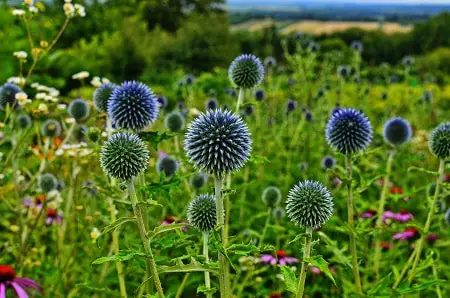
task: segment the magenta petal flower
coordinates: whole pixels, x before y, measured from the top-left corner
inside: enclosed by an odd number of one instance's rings
[[[0,265],[0,298],[6,298],[8,288],[11,288],[19,298],[28,298],[32,291],[33,290],[43,295],[43,291],[37,282],[28,278],[22,278],[16,277],[16,272],[11,266],[7,265]]]
[[[267,254],[265,254],[261,255],[260,259],[262,263],[274,265],[278,263],[279,265],[283,266],[298,262],[299,260],[296,258],[287,256],[286,252],[282,250],[277,250],[276,252],[277,258],[271,255]]]

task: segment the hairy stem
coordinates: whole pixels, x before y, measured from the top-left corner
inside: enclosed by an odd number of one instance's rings
[[[304,294],[305,283],[308,267],[308,261],[304,261],[310,257],[311,245],[312,233],[312,229],[310,228],[306,228],[305,237],[305,242],[303,256],[303,260],[301,270],[297,291],[296,297],[298,298],[302,298]]]
[[[203,254],[205,258],[205,262],[207,262],[209,261],[208,242],[208,232],[203,232]],[[206,289],[210,289],[211,288],[210,273],[207,271],[206,270],[204,274],[205,276],[205,285]],[[208,292],[207,296],[208,298],[212,298],[212,294]]]
[[[222,177],[216,173],[215,178],[215,189],[216,207],[217,223],[220,228],[222,245],[224,246],[225,232],[225,227],[224,208],[222,194]],[[218,253],[219,265],[219,279],[221,298],[229,298],[230,296],[228,292],[229,287],[228,286],[228,278],[227,261],[225,256],[220,252]]]
[[[259,242],[259,247],[262,247],[263,242],[266,234],[267,232],[268,224],[269,226],[271,216],[272,208],[269,207],[267,213],[266,221],[264,226],[263,231],[260,237]]]

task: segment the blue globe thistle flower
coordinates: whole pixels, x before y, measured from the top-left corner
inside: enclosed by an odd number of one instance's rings
[[[246,106],[244,110],[243,111],[243,115],[244,117],[248,117],[252,115],[254,112],[254,107],[252,106]]]
[[[77,127],[73,134],[74,137],[77,142],[84,142],[88,133],[88,129],[87,126],[83,125]]]
[[[284,218],[286,214],[284,209],[281,207],[277,207],[273,209],[272,213],[272,217],[276,220],[280,220]]]
[[[9,104],[11,108],[16,108],[19,106],[15,97],[17,93],[21,92],[21,89],[17,85],[9,83],[5,83],[4,85],[0,87],[0,110],[4,110],[8,104]]]
[[[167,107],[168,103],[167,99],[163,96],[159,95],[161,96],[157,96],[157,101],[159,105],[160,110],[161,109],[165,109]]]
[[[325,90],[321,88],[319,88],[317,92],[317,96],[316,94],[317,99],[318,99],[322,98],[325,94]]]
[[[84,100],[79,98],[71,102],[68,108],[68,111],[71,117],[75,119],[78,122],[82,121],[88,118],[90,111],[90,107]]]
[[[216,99],[214,98],[210,98],[210,99],[206,101],[205,106],[206,110],[214,110],[218,108],[218,103]]]
[[[190,183],[194,189],[198,190],[204,186],[207,183],[208,179],[208,175],[205,175],[207,174],[201,172],[197,172],[191,177],[190,182]]]
[[[265,90],[260,89],[256,89],[254,92],[254,94],[255,100],[260,101],[264,100],[266,96],[265,92],[263,91]]]
[[[432,100],[433,96],[431,92],[432,91],[425,90],[427,91],[424,91],[423,95],[423,99],[426,103],[430,103]]]
[[[237,57],[231,64],[228,71],[230,82],[231,80],[232,84],[240,88],[248,89],[253,88],[260,84],[264,77],[264,68],[260,60],[255,56],[251,54],[244,54]]]
[[[61,126],[59,122],[53,119],[48,119],[42,124],[41,128],[41,132],[43,136],[53,138],[57,137],[61,135]]]
[[[262,199],[265,205],[270,208],[273,208],[279,204],[281,200],[281,192],[278,187],[272,186],[268,186],[270,187],[265,188],[262,194]]]
[[[334,113],[328,123],[325,131],[327,143],[334,149],[343,154],[349,154],[356,153],[367,148],[372,140],[372,128],[369,120],[362,112],[349,108],[339,110]]]
[[[450,122],[445,122],[436,127],[430,135],[429,144],[430,151],[437,157],[441,159],[445,159],[450,157]]]
[[[116,86],[115,84],[109,83],[105,83],[107,84],[103,84],[94,91],[93,98],[94,104],[96,108],[99,112],[107,112],[108,102],[113,91]]]
[[[305,115],[305,120],[309,122],[313,121],[313,115],[310,111],[306,111],[304,115]]]
[[[351,44],[351,49],[355,51],[356,52],[357,52],[361,53],[363,50],[363,44],[359,41],[353,41]]]
[[[264,65],[268,68],[272,68],[276,66],[277,62],[275,58],[271,56],[269,56],[264,59]]]
[[[216,203],[214,196],[207,194],[202,194],[193,199],[189,204],[187,211],[187,216],[189,223],[193,226],[198,230],[202,232],[207,232],[213,230],[217,224]]]
[[[215,110],[211,110],[204,114],[202,113],[192,122],[187,131],[184,143],[184,147],[191,162],[198,168],[202,170],[220,175],[240,169],[248,160],[250,156],[252,142],[249,129],[241,117],[229,111]]]
[[[286,114],[287,114],[294,111],[297,107],[297,102],[291,99],[289,99],[286,104]]]
[[[298,167],[300,171],[304,171],[308,169],[309,167],[308,163],[306,162],[300,162],[298,165]]]
[[[389,120],[385,123],[383,131],[383,136],[385,141],[389,144],[394,146],[398,146],[409,141],[412,135],[412,130],[410,125],[408,121],[400,117],[396,117]]]
[[[178,132],[184,129],[185,125],[185,119],[181,113],[176,111],[173,111],[165,116],[164,122],[166,129],[167,129],[172,132]]]
[[[325,169],[332,169],[334,168],[336,164],[336,160],[333,157],[329,156],[325,156],[322,160],[322,167]]]
[[[333,115],[342,109],[339,104],[336,104],[335,108],[331,111],[331,115]]]
[[[351,68],[346,65],[340,65],[339,67],[338,65],[337,71],[338,75],[343,78],[347,78],[350,74],[351,70],[349,69]]]
[[[184,85],[185,87],[185,81],[182,79],[181,79],[177,82],[177,86],[179,89],[183,87]]]
[[[53,175],[49,173],[44,173],[46,174],[41,175],[39,179],[39,186],[42,191],[46,193],[47,193],[57,188],[57,180],[54,175]]]
[[[184,83],[187,85],[191,85],[194,84],[195,80],[195,76],[191,74],[187,74],[184,79]]]
[[[415,60],[414,57],[410,56],[405,56],[402,60],[402,64],[406,67],[410,67],[414,65],[415,64]]]
[[[287,214],[291,221],[303,227],[310,228],[316,228],[320,227],[330,219],[333,213],[333,205],[334,207],[333,199],[329,191],[319,182],[306,180],[307,181],[300,182],[291,189],[288,194],[286,204],[286,208]]]
[[[115,88],[108,103],[108,112],[112,120],[118,127],[126,129],[141,130],[153,123],[157,119],[159,111],[159,105],[151,89],[142,83],[134,81],[125,81],[122,85]]]
[[[156,167],[159,174],[164,173],[166,177],[170,177],[173,176],[178,169],[179,165],[178,161],[173,157],[168,155],[167,155],[158,159]]]
[[[32,123],[32,121],[31,117],[27,114],[22,114],[17,117],[16,121],[19,127],[19,128],[23,130],[28,128],[31,127]]]
[[[146,145],[137,135],[128,133],[118,133],[113,135],[106,141],[101,149],[100,156],[100,162],[101,166],[107,175],[124,181],[128,181],[142,172],[147,168],[149,156],[149,151]]]
[[[228,87],[226,89],[226,93],[232,97],[236,97],[237,95],[237,93],[236,89]]]

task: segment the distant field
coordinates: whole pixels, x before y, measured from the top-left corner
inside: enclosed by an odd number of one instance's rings
[[[284,22],[277,22],[276,24],[283,33],[302,32],[316,34],[332,33],[338,31],[343,31],[354,27],[361,28],[365,30],[377,30],[380,26],[378,22],[360,22],[338,21],[298,21],[292,22],[286,21]],[[262,20],[253,20],[232,26],[232,30],[240,30],[257,31],[272,25],[275,22],[271,19],[266,19]],[[398,23],[388,22],[383,24],[382,30],[386,33],[389,34],[401,32],[408,32],[412,29],[412,25],[402,25]]]

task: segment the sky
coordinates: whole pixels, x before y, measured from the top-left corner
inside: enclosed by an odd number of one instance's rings
[[[261,4],[270,2],[271,4],[278,3],[289,3],[316,2],[320,3],[321,2],[330,2],[339,1],[349,3],[384,3],[388,4],[391,3],[414,4],[450,4],[450,0],[305,0],[264,0],[229,0],[228,2],[235,4],[237,3],[248,4]]]

